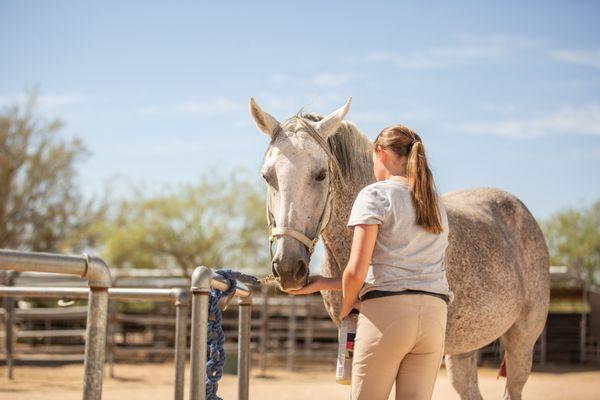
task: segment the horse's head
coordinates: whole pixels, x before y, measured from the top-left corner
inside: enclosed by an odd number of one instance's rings
[[[330,207],[330,189],[331,171],[336,165],[327,144],[327,138],[336,132],[349,108],[351,99],[340,109],[323,118],[311,118],[296,116],[280,123],[272,116],[261,109],[251,97],[250,104],[250,112],[258,129],[270,137],[271,141],[264,158],[261,173],[268,186],[267,203],[270,228],[270,237],[276,242],[276,249],[271,261],[271,269],[283,289],[296,289],[305,286],[308,280],[310,256],[317,240],[329,217]]]

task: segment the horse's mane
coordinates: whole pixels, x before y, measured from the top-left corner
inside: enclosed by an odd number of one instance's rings
[[[372,178],[371,158],[372,142],[362,133],[354,123],[344,120],[336,132],[327,139],[330,148],[340,168],[340,171],[345,181],[371,182]],[[295,123],[297,124],[296,118],[301,118],[313,122],[317,122],[323,119],[322,115],[315,113],[307,113],[300,109],[297,115],[286,121],[281,125],[287,127]],[[365,169],[365,165],[370,166]]]

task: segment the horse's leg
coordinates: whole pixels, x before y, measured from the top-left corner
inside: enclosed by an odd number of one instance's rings
[[[545,320],[545,314],[536,310],[525,317],[518,320],[501,336],[501,340],[506,351],[506,372],[507,380],[503,400],[517,400],[521,399],[521,393],[531,371],[534,345],[537,339],[542,332]]]
[[[445,355],[445,363],[449,378],[454,388],[457,392],[462,400],[481,400],[483,399],[479,390],[477,372],[477,350],[471,352],[454,355]]]

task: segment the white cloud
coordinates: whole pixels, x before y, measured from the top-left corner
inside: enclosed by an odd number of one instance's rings
[[[495,115],[506,116],[513,116],[518,111],[518,107],[514,104],[500,104],[488,102],[484,102],[477,105],[476,106],[477,109],[482,111],[486,113],[491,113]]]
[[[261,108],[265,111],[271,114],[276,118],[283,121],[282,113],[296,113],[304,103],[300,100],[300,96],[296,91],[292,91],[288,94],[284,95],[281,94],[285,91],[280,90],[276,91],[266,91],[254,94],[254,98]]]
[[[332,91],[320,92],[322,91],[310,92],[295,90],[284,91],[280,89],[275,91],[268,91],[257,93],[254,97],[262,109],[281,121],[296,114],[302,108],[306,111],[327,114],[342,106],[347,100],[349,95]]]
[[[554,134],[569,134],[600,135],[600,104],[593,103],[577,107],[570,106],[561,108],[551,113],[537,117],[523,118],[508,118],[501,120],[491,122],[469,123],[459,125],[458,129],[464,132],[479,134],[489,134],[519,139],[517,138],[539,137]],[[453,127],[454,131],[458,128]]]
[[[36,100],[36,104],[39,108],[46,109],[55,109],[67,106],[76,105],[89,102],[93,100],[90,96],[82,93],[48,93],[46,94],[38,94]],[[23,94],[0,95],[0,105],[5,106],[17,103],[18,104],[24,104],[29,98],[28,94]]]
[[[253,122],[252,121],[250,116],[247,116],[247,118],[237,120],[234,124],[235,127],[237,128],[241,128],[245,129],[247,128],[251,128],[255,126]]]
[[[589,159],[596,159],[594,160],[600,159],[600,147],[585,147],[581,148],[574,148],[568,150],[568,155],[572,157],[580,160],[584,158]]]
[[[349,74],[322,73],[317,75],[313,78],[313,82],[317,85],[322,86],[336,87],[345,85],[353,79],[353,75]]]
[[[488,60],[501,60],[512,56],[524,50],[538,47],[537,43],[527,39],[501,36],[477,37],[463,36],[458,38],[457,43],[444,46],[437,46],[428,48],[421,51],[401,53],[397,52],[374,52],[367,54],[366,60],[375,63],[390,63],[395,66],[404,69],[439,69],[473,64]]]
[[[326,115],[343,106],[348,99],[349,96],[336,92],[329,92],[325,93],[321,92],[315,92],[311,93],[307,93],[303,96],[304,100],[303,104],[306,108],[306,111],[319,113]]]
[[[283,74],[275,74],[270,77],[269,81],[271,84],[280,86],[285,85],[303,87],[310,86],[333,87],[338,87],[346,85],[356,78],[354,75],[349,73],[321,72],[311,76],[294,76]]]
[[[600,68],[600,50],[579,51],[565,50],[561,50],[552,52],[551,55],[555,58],[562,61],[588,66],[595,68]]]
[[[358,124],[363,123],[389,123],[393,121],[393,117],[389,114],[384,112],[371,112],[367,111],[365,112],[356,112],[351,114],[348,119],[352,120]]]
[[[276,85],[284,84],[289,81],[289,76],[284,74],[274,74],[269,78],[269,82]]]
[[[144,115],[158,116],[167,115],[180,115],[206,117],[239,110],[241,107],[238,103],[225,99],[218,99],[214,101],[188,101],[166,106],[149,106],[141,109],[141,113]]]
[[[84,103],[88,102],[92,99],[90,97],[84,94],[78,93],[67,93],[65,94],[45,94],[39,95],[38,100],[40,107],[47,108],[56,108],[68,105],[72,105]]]
[[[220,150],[227,146],[225,142],[218,140],[200,140],[202,141],[192,140],[170,139],[166,141],[141,142],[121,147],[119,151],[126,155],[161,156],[170,156],[179,155],[198,154],[203,152]]]

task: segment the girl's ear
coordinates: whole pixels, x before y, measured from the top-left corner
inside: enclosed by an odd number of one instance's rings
[[[375,150],[376,156],[379,161],[383,163],[387,157],[386,158],[387,154],[385,150],[382,146],[378,145],[377,145]]]

